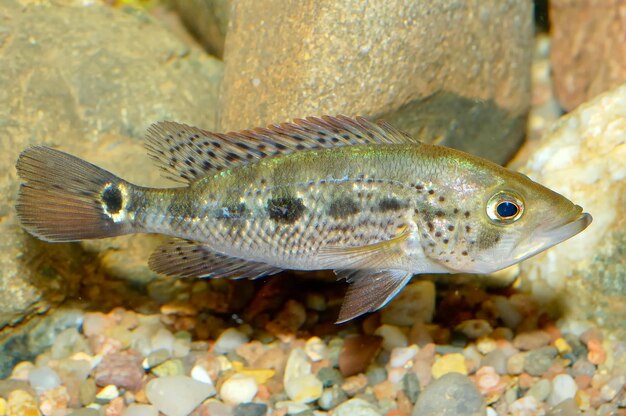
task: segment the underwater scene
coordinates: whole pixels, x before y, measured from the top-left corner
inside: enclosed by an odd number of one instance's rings
[[[499,416],[626,415],[626,4],[622,1],[574,0],[376,0],[0,0],[0,231],[0,416]]]

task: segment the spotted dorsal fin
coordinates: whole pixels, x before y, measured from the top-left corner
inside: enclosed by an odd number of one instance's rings
[[[148,129],[146,143],[149,155],[166,174],[168,178],[184,183],[192,183],[208,175],[266,157],[292,153],[302,150],[328,148],[342,146],[364,144],[386,144],[419,143],[417,140],[383,122],[373,123],[362,117],[350,118],[342,115],[336,117],[328,116],[297,119],[292,122],[239,132],[217,133],[169,121],[155,123]]]
[[[264,263],[246,261],[246,260],[221,254],[214,251],[208,246],[200,243],[177,239],[171,239],[153,252],[149,260],[149,266],[153,271],[171,276],[186,278],[206,277],[239,279],[244,278],[253,279],[264,276],[275,274],[283,270]]]

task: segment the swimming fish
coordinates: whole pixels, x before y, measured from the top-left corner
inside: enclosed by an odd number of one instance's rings
[[[569,200],[521,174],[475,156],[446,147],[424,144],[384,122],[371,122],[362,117],[321,116],[240,132],[216,133],[173,122],[158,122],[148,129],[146,143],[149,155],[168,176],[182,184],[178,187],[161,189],[138,186],[79,158],[41,145],[24,149],[17,162],[18,175],[23,179],[16,208],[22,226],[31,234],[50,243],[118,236],[133,233],[158,233],[173,237],[153,253],[148,263],[154,271],[177,277],[256,278],[275,274],[285,269],[311,270],[330,269],[350,283],[337,323],[383,308],[417,273],[490,273],[519,262],[577,234],[591,224],[591,216]]]

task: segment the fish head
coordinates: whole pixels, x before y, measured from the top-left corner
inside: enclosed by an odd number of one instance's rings
[[[454,208],[449,206],[430,215],[425,225],[428,244],[423,245],[426,255],[452,272],[475,273],[491,273],[522,261],[580,233],[591,223],[592,217],[580,207],[561,195],[533,181],[523,174],[495,166],[481,174],[474,175],[472,179],[460,181],[463,186],[458,186],[453,190],[458,193],[458,198],[449,198],[458,205]]]

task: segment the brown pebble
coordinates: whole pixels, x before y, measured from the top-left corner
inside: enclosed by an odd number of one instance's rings
[[[580,339],[583,343],[587,345],[591,340],[601,343],[603,340],[603,335],[602,331],[598,328],[591,328],[580,335]]]
[[[103,360],[97,367],[95,371],[95,380],[97,385],[103,387],[107,385],[112,384],[118,387],[134,391],[139,389],[142,385],[142,381],[144,374],[144,370],[141,364],[142,360],[142,356],[136,352],[126,351],[103,356]]]
[[[376,356],[382,344],[382,337],[374,335],[357,335],[346,338],[339,353],[339,370],[344,377],[347,377],[364,372],[368,366]]]
[[[589,375],[579,375],[575,377],[575,381],[577,386],[579,390],[584,390],[588,388],[591,384],[592,377]]]
[[[351,397],[355,395],[365,389],[368,383],[367,375],[366,377],[363,373],[357,375],[346,378],[341,385],[342,390],[349,396]]]
[[[513,340],[513,346],[521,350],[527,351],[537,349],[542,347],[548,345],[551,339],[551,335],[546,332],[538,330],[539,331],[526,332],[518,334]]]

